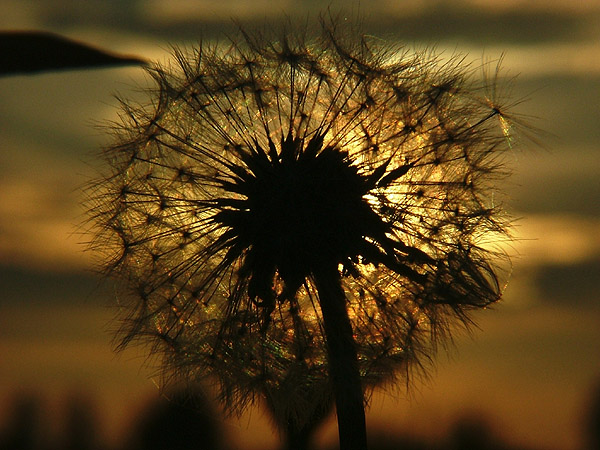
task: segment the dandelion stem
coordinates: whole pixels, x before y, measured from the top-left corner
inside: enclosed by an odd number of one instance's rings
[[[323,421],[330,414],[332,405],[328,399],[320,403],[318,407],[313,409],[309,414],[308,420],[300,423],[289,416],[284,426],[285,432],[285,450],[308,450],[312,448],[311,442],[316,431]],[[313,399],[316,393],[314,391],[307,394],[311,397]]]
[[[285,450],[309,450],[309,442],[310,434],[309,430],[304,429],[300,430],[293,426],[289,426],[286,431],[286,443]]]
[[[340,450],[367,450],[366,427],[363,393],[361,383],[356,348],[351,324],[346,307],[346,298],[341,283],[340,274],[335,266],[317,268],[313,273],[313,279],[318,292],[319,300],[323,318],[328,355],[330,375],[334,392],[338,425]]]

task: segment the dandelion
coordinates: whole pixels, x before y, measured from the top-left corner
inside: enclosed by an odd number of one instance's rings
[[[109,170],[93,184],[91,213],[105,271],[126,281],[130,293],[123,300],[122,346],[137,341],[153,344],[152,353],[164,355],[164,370],[192,380],[217,379],[225,407],[237,412],[256,399],[265,399],[277,422],[293,436],[314,426],[335,403],[342,449],[366,449],[364,402],[374,387],[407,376],[413,368],[426,365],[438,343],[445,342],[453,325],[468,325],[470,310],[488,307],[500,298],[498,252],[488,245],[491,236],[506,236],[508,221],[499,204],[495,184],[503,177],[502,158],[509,145],[510,117],[488,96],[488,80],[478,81],[460,58],[443,62],[430,53],[411,53],[368,37],[338,29],[335,20],[324,20],[318,37],[308,38],[304,32],[283,32],[276,36],[244,32],[228,46],[203,44],[193,51],[176,50],[173,64],[149,69],[157,86],[148,105],[123,104],[122,123],[115,129],[115,143],[103,152]]]

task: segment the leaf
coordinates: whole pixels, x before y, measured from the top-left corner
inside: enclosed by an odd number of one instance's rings
[[[0,76],[27,73],[35,73],[43,71],[77,69],[94,68],[111,66],[134,65],[142,65],[146,64],[145,60],[136,57],[119,55],[101,50],[85,44],[74,41],[52,33],[31,31],[33,32],[0,32]]]

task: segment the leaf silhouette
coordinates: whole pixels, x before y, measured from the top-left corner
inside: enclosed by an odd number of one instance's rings
[[[0,32],[0,76],[27,73],[35,73],[43,71],[75,69],[127,65],[145,65],[145,60],[136,57],[119,55],[104,51],[85,44],[74,41],[52,33],[31,31]]]

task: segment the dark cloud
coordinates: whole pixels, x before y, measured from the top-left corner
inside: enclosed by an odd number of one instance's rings
[[[114,298],[110,293],[110,287],[106,284],[96,275],[90,272],[79,271],[60,272],[31,269],[23,267],[0,265],[0,305],[5,304],[54,303],[70,304],[107,305],[106,299]]]
[[[441,40],[463,40],[481,43],[532,43],[582,39],[598,20],[598,14],[535,9],[510,9],[499,11],[479,7],[461,2],[435,2],[427,7],[410,10],[389,7],[390,3],[380,0],[361,5],[360,10],[365,19],[368,31],[383,35],[392,35],[408,42],[418,41],[433,42]],[[177,21],[156,21],[146,10],[148,3],[140,0],[118,1],[111,0],[103,1],[93,0],[82,2],[71,0],[60,0],[53,2],[45,2],[40,8],[40,15],[50,27],[92,26],[146,33],[171,40],[197,39],[201,33],[205,38],[233,31],[236,27],[232,20],[211,14],[211,8],[207,7],[206,14],[201,17],[191,17]],[[277,8],[255,16],[275,20],[287,13],[294,20],[301,18],[303,23],[307,14],[317,15],[323,9],[323,5],[313,1],[296,2],[292,9]],[[348,10],[356,9],[355,1],[338,1],[332,3],[332,10],[344,7]],[[245,19],[236,15],[235,7],[231,6],[230,18]]]
[[[598,120],[600,116],[600,76],[596,74],[568,74],[563,67],[557,67],[556,74],[552,74],[529,77],[525,76],[517,76],[514,85],[514,99],[522,98],[526,100],[516,108],[518,112],[532,118],[532,122],[543,129],[546,135],[540,136],[545,139],[544,143],[554,147],[558,145],[597,146],[600,141],[600,128]],[[553,64],[561,64],[557,61]],[[549,65],[552,69],[552,61]]]
[[[600,102],[600,78],[596,75],[550,75],[538,77],[517,77],[515,98],[530,98],[516,108],[518,113],[524,115],[528,121],[543,131],[533,135],[542,143],[542,148],[525,141],[513,158],[515,175],[511,180],[511,206],[523,213],[561,213],[583,215],[589,217],[600,217],[600,183],[597,178],[600,165]]]
[[[597,17],[586,16],[573,13],[567,14],[558,11],[510,10],[500,12],[463,5],[459,2],[441,4],[428,8],[416,15],[388,17],[383,13],[380,20],[382,26],[404,40],[413,40],[431,42],[457,39],[482,43],[534,43],[573,40],[585,37],[587,28]]]
[[[510,202],[510,206],[526,216],[533,213],[548,214],[571,214],[588,217],[600,217],[600,184],[597,174],[578,174],[572,171],[561,173],[558,167],[555,173],[543,180],[537,178],[527,179],[525,173],[524,179],[519,186],[513,187]],[[529,170],[535,170],[535,167],[530,167]],[[578,157],[574,151],[574,158]]]
[[[549,265],[543,266],[539,269],[535,278],[536,285],[539,291],[542,300],[549,303],[568,304],[575,307],[594,306],[600,308],[600,257],[595,259],[570,265]]]

